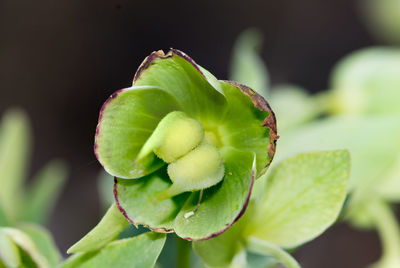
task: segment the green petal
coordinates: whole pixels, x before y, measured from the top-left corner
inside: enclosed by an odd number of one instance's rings
[[[148,86],[146,87],[135,87],[124,89],[113,94],[107,102],[103,105],[96,133],[95,150],[98,159],[106,170],[111,175],[123,178],[139,178],[156,170],[166,163],[159,159],[154,154],[150,154],[139,161],[135,161],[138,154],[143,145],[150,136],[162,118],[170,112],[181,109],[175,98],[163,90]]]
[[[326,152],[304,153],[285,160],[275,167],[268,177],[264,195],[257,207],[254,215],[243,233],[248,237],[254,237],[284,248],[292,248],[302,244],[318,236],[335,221],[341,210],[346,194],[350,168],[350,154],[344,150]]]
[[[144,61],[135,76],[133,85],[138,86],[155,86],[161,88],[176,98],[184,111],[190,116],[201,122],[206,129],[210,126],[217,125],[224,112],[226,101],[223,95],[217,89],[212,86],[213,80],[208,81],[205,75],[200,71],[200,67],[184,53],[177,50],[171,50],[166,56],[162,51],[154,52]]]
[[[271,109],[266,101],[249,88],[233,82],[220,82],[228,102],[228,110],[226,114],[225,119],[218,129],[223,144],[227,146],[231,146],[241,150],[254,152],[256,156],[257,177],[261,175],[266,171],[266,167],[272,159],[275,152],[275,143],[277,138],[275,117]]]
[[[204,191],[203,197],[198,210],[192,216],[187,217],[188,213],[193,212],[196,208],[198,200],[198,193],[193,193],[177,216],[174,223],[174,229],[177,235],[188,240],[201,240],[210,238],[218,235],[225,231],[241,217],[247,206],[250,196],[254,178],[254,154],[250,152],[245,152],[229,147],[220,150],[224,160],[225,170],[225,178],[221,183]]]
[[[98,249],[104,246],[113,240],[116,239],[120,232],[122,232],[128,225],[129,227],[129,222],[125,219],[119,210],[116,204],[113,204],[102,219],[97,226],[96,226],[85,236],[71,247],[67,252],[68,253],[86,252]]]
[[[98,251],[81,254],[68,260],[59,267],[62,268],[67,268],[71,267],[82,268],[113,268],[115,267],[150,268],[154,267],[157,259],[164,245],[166,237],[165,234],[149,233],[112,242],[102,249]]]
[[[185,193],[177,196],[160,201],[158,197],[164,191],[171,185],[171,183],[165,170],[160,170],[160,171],[136,180],[131,180],[117,179],[115,186],[115,191],[117,203],[119,207],[125,214],[132,224],[139,225],[143,225],[154,230],[166,232],[170,232],[173,227],[173,223],[176,216],[183,205],[189,194]]]

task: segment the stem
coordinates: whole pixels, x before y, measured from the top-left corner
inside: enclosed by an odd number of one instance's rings
[[[263,240],[252,237],[249,237],[247,241],[247,246],[248,250],[254,253],[272,257],[285,266],[285,267],[290,268],[301,268],[301,267],[297,261],[288,253],[279,247]]]
[[[381,240],[382,246],[382,260],[393,260],[400,259],[400,232],[395,215],[388,205],[383,201],[376,201],[369,205],[369,209],[373,218]]]
[[[182,239],[177,236],[176,235],[177,251],[177,268],[189,268],[191,267],[190,262],[191,247],[191,243],[189,241]]]

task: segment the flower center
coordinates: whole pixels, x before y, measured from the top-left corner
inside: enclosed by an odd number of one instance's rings
[[[168,164],[168,174],[173,184],[162,194],[162,198],[166,198],[188,191],[192,191],[199,190],[213,186],[223,179],[224,175],[224,167],[221,155],[218,149],[220,143],[217,135],[212,131],[205,131],[201,123],[180,111],[175,111],[168,114],[161,120],[156,128],[144,145],[138,155],[137,160],[142,158],[150,153],[154,153]]]

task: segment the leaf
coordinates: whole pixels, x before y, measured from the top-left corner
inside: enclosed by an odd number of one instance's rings
[[[62,257],[50,233],[45,229],[39,225],[27,223],[23,223],[18,225],[19,229],[28,235],[29,235],[41,253],[47,260],[51,267],[55,267],[62,259]]]
[[[4,209],[3,210],[2,205],[0,202],[0,226],[7,226],[11,224],[8,219]]]
[[[303,124],[309,121],[319,115],[321,110],[320,104],[316,101],[315,97],[310,96],[303,88],[293,85],[280,85],[273,88],[270,95],[270,102],[274,110],[276,116],[279,123],[279,129],[280,131]]]
[[[307,153],[301,154],[283,161],[273,169],[268,178],[264,196],[257,208],[254,216],[244,231],[245,237],[253,237],[284,248],[292,248],[300,245],[318,236],[330,226],[336,219],[342,207],[346,194],[346,190],[349,177],[350,161],[350,154],[344,150],[339,151]]]
[[[230,68],[230,79],[251,87],[253,89],[261,95],[266,98],[269,92],[269,76],[268,71],[259,53],[262,47],[262,33],[255,29],[247,29],[240,34],[235,43],[233,48],[232,57]]]
[[[118,208],[116,204],[111,205],[111,206],[97,226],[96,226],[85,236],[71,247],[68,249],[67,253],[85,252],[94,250],[99,249],[106,245],[113,240],[117,238],[118,234],[124,230],[130,224],[121,213]]]
[[[18,247],[10,237],[0,228],[0,267],[2,267],[1,264],[3,263],[5,267],[19,267],[21,263],[21,261]]]
[[[103,268],[126,267],[150,268],[154,266],[159,255],[163,247],[166,238],[165,234],[150,233],[146,233],[135,237],[119,240],[112,242],[94,254],[90,253],[82,254],[70,260],[68,260],[59,267],[62,268],[75,267],[78,268]]]
[[[10,221],[15,220],[19,201],[22,194],[21,192],[23,181],[24,181],[27,169],[27,162],[30,150],[30,127],[26,114],[20,110],[17,109],[13,110],[9,110],[3,117],[0,128],[0,168],[1,172],[0,181],[0,202],[7,216]]]
[[[121,90],[113,94],[104,104],[100,113],[99,123],[97,128],[95,142],[95,151],[98,159],[109,174],[123,178],[137,178],[149,174],[164,165],[164,162],[156,157],[153,153],[135,162],[137,156],[143,145],[152,133],[161,119],[170,112],[180,109],[175,98],[163,90],[150,86],[139,87],[135,86],[134,87]]]
[[[320,120],[286,133],[281,133],[279,149],[275,157],[277,161],[301,152],[307,152],[327,150],[345,149],[349,149],[352,155],[352,168],[350,184],[350,190],[366,188],[373,191],[376,189],[376,185],[385,179],[383,175],[390,170],[398,156],[398,152],[400,149],[400,139],[397,137],[400,132],[400,119],[396,116],[360,116],[356,117],[344,116],[338,116]],[[368,192],[364,197],[369,198],[371,192]]]
[[[378,1],[372,0],[364,0],[359,3],[362,12],[363,18],[363,22],[368,26],[367,28],[374,36],[376,38],[389,44],[400,44],[400,19],[398,15],[398,11],[400,8],[400,2],[397,0],[382,0]]]
[[[44,224],[48,221],[49,216],[59,196],[67,178],[67,166],[62,162],[57,160],[53,160],[44,167],[39,172],[35,177],[32,185],[24,198],[24,207],[22,208],[22,212],[20,216],[22,221]]]
[[[30,236],[20,230],[14,228],[8,227],[4,227],[0,229],[13,240],[12,241],[22,249],[21,253],[23,263],[25,258],[25,260],[31,259],[35,263],[38,268],[46,268],[50,267],[48,261],[45,257],[40,251]]]
[[[339,62],[332,73],[331,78],[331,85],[333,92],[333,112],[339,114],[382,114],[391,115],[400,113],[400,106],[398,105],[400,97],[400,49],[396,48],[375,47],[357,51],[349,55]]]

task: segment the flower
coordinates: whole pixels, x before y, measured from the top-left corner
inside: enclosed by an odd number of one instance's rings
[[[165,55],[163,51],[155,51],[147,57],[136,72],[132,87],[117,91],[106,101],[101,109],[95,139],[95,151],[97,158],[107,172],[115,177],[114,195],[119,209],[133,225],[143,225],[154,231],[163,232],[174,232],[179,236],[188,240],[204,240],[215,236],[225,231],[237,221],[244,212],[249,200],[254,180],[265,172],[274,155],[277,137],[275,116],[267,102],[250,88],[232,81],[220,81],[181,51],[173,49]]]

